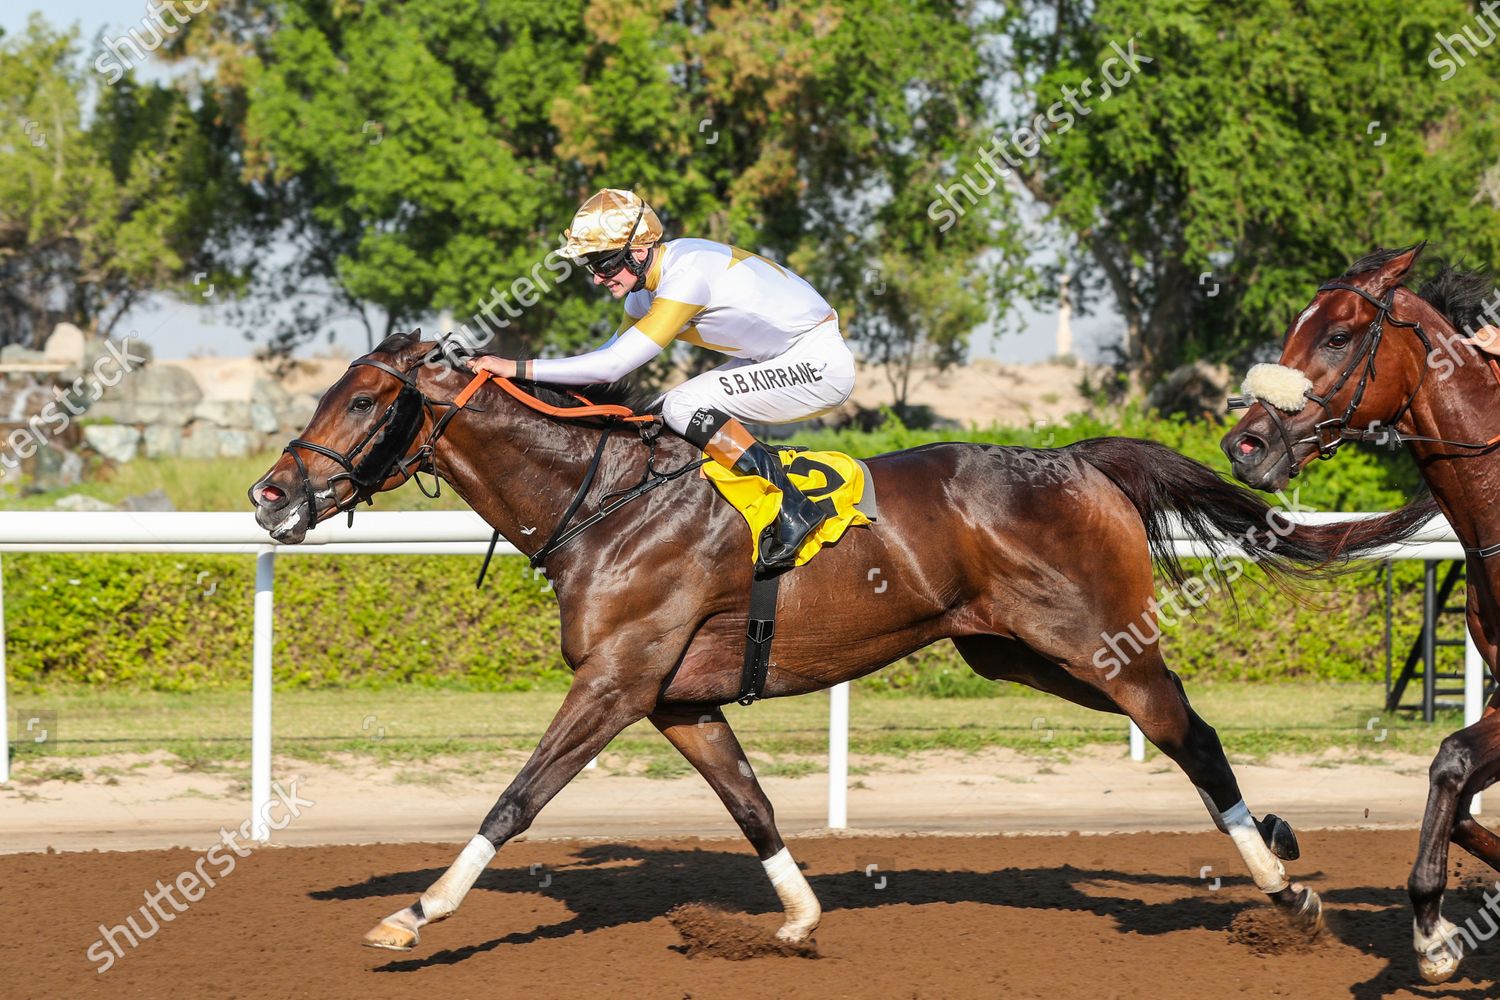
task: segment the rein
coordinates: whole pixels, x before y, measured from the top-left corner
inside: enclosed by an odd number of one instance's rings
[[[546,558],[584,531],[646,493],[698,469],[707,459],[691,461],[676,469],[664,472],[655,467],[656,447],[662,428],[660,418],[652,414],[638,414],[619,404],[594,404],[577,392],[568,393],[582,405],[573,407],[555,406],[530,394],[509,379],[480,371],[451,402],[431,399],[420,390],[413,375],[369,357],[354,360],[350,367],[367,365],[401,380],[402,388],[381,418],[348,453],[343,453],[303,438],[294,439],[283,450],[293,458],[302,479],[304,499],[310,518],[315,518],[317,495],[298,449],[306,449],[332,459],[345,470],[328,478],[329,494],[338,480],[349,479],[352,490],[335,508],[348,513],[351,527],[355,510],[361,501],[371,504],[377,487],[395,471],[415,479],[423,494],[434,499],[441,495],[441,481],[435,466],[435,447],[450,421],[460,410],[474,409],[467,404],[485,382],[493,382],[528,408],[555,419],[601,418],[604,422],[599,441],[574,498],[542,547],[529,559],[532,569],[542,565]],[[648,450],[642,479],[633,486],[605,493],[600,499],[602,507],[576,525],[569,526],[594,484],[610,435],[618,424],[635,425]],[[432,413],[436,407],[447,407],[422,445],[404,461],[401,456],[414,438],[422,410]],[[475,586],[481,586],[501,534],[495,529]],[[419,477],[424,470],[434,478],[434,491],[429,493]]]

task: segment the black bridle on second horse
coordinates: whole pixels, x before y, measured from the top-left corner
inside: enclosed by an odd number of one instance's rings
[[[1434,350],[1431,339],[1419,321],[1405,321],[1394,316],[1393,305],[1396,287],[1390,288],[1381,299],[1360,288],[1340,282],[1329,282],[1319,287],[1318,292],[1341,290],[1355,293],[1375,307],[1376,315],[1360,348],[1327,391],[1320,395],[1308,389],[1303,396],[1317,404],[1331,417],[1315,424],[1312,435],[1293,441],[1279,410],[1273,404],[1264,406],[1283,439],[1290,467],[1289,478],[1295,478],[1300,471],[1293,456],[1294,444],[1316,442],[1320,460],[1330,459],[1345,442],[1362,441],[1395,448],[1407,443],[1432,443],[1472,450],[1476,455],[1500,445],[1500,435],[1485,442],[1465,442],[1436,437],[1401,434],[1397,426],[1409,411],[1423,387],[1430,366],[1426,360]],[[1376,376],[1376,356],[1388,321],[1393,326],[1412,329],[1425,347],[1418,381],[1395,414],[1385,425],[1351,429],[1350,424],[1368,385]],[[1330,403],[1362,364],[1363,369],[1348,407],[1341,416],[1333,417]],[[1500,554],[1500,542],[1487,546],[1464,549],[1482,559]],[[1229,409],[1247,408],[1256,401],[1254,397],[1239,396],[1230,398]],[[1325,435],[1325,428],[1332,427],[1331,435]]]
[[[1304,394],[1305,398],[1317,404],[1329,417],[1313,425],[1312,434],[1294,441],[1278,409],[1272,405],[1264,406],[1283,439],[1290,465],[1289,478],[1295,478],[1301,472],[1292,456],[1294,445],[1309,442],[1316,443],[1320,460],[1329,460],[1345,442],[1364,441],[1397,447],[1405,441],[1434,439],[1403,437],[1395,427],[1407,413],[1424,384],[1428,368],[1424,363],[1418,382],[1386,426],[1350,429],[1350,425],[1369,384],[1376,376],[1376,356],[1384,335],[1386,323],[1414,330],[1428,354],[1432,349],[1431,339],[1419,322],[1397,319],[1392,312],[1395,288],[1389,289],[1383,298],[1378,298],[1355,286],[1339,282],[1329,282],[1319,287],[1318,292],[1341,290],[1357,294],[1376,308],[1376,314],[1360,347],[1330,387],[1320,395],[1309,389]],[[1349,404],[1341,416],[1334,416],[1330,404],[1362,365],[1362,370]],[[1232,397],[1229,403],[1230,409],[1248,408],[1255,402],[1255,397]]]

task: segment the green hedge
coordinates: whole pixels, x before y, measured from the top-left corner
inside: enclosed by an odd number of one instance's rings
[[[503,690],[565,686],[568,674],[559,653],[554,597],[517,557],[498,559],[482,591],[473,589],[478,557],[299,555],[278,560],[275,673],[278,685],[303,687],[382,686],[407,683]],[[249,683],[253,562],[249,556],[26,554],[4,556],[8,668],[13,682],[24,688],[73,683],[179,690]],[[1373,568],[1314,589],[1300,602],[1256,584],[1254,569],[1238,584],[1239,606],[1218,597],[1163,641],[1169,662],[1186,677],[1210,680],[1294,678],[1375,679],[1384,671],[1382,591]],[[798,443],[865,456],[945,439],[1052,445],[1108,433],[1153,438],[1220,469],[1226,464],[1216,447],[1226,425],[1159,419],[1129,410],[1110,423],[1082,416],[1056,427],[923,432],[892,424],[876,432],[823,432],[798,437]],[[1408,460],[1350,449],[1298,479],[1300,503],[1322,510],[1382,510],[1401,504],[1416,478]],[[960,696],[996,693],[1001,688],[972,676],[946,641],[861,682],[872,690]],[[1420,565],[1407,563],[1397,567],[1397,650],[1412,640],[1420,614]]]

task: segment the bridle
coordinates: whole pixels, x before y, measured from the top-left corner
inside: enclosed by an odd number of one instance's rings
[[[1424,358],[1432,351],[1431,339],[1419,321],[1404,321],[1393,314],[1394,286],[1380,299],[1355,286],[1340,282],[1329,282],[1319,287],[1318,292],[1343,290],[1354,293],[1373,305],[1377,311],[1360,346],[1330,387],[1322,395],[1307,389],[1305,398],[1317,404],[1329,417],[1314,424],[1311,435],[1293,440],[1278,406],[1264,405],[1284,443],[1290,467],[1289,478],[1294,478],[1301,472],[1292,454],[1296,445],[1310,442],[1317,445],[1319,460],[1330,460],[1342,445],[1350,441],[1367,441],[1396,448],[1403,442],[1435,439],[1402,436],[1395,427],[1409,411],[1425,382],[1428,366],[1422,365],[1419,380],[1386,426],[1350,429],[1350,425],[1368,386],[1377,375],[1376,358],[1388,322],[1393,326],[1412,329],[1425,347]],[[1357,371],[1361,372],[1351,399],[1342,415],[1334,416],[1331,403]],[[1247,408],[1255,402],[1255,397],[1232,397],[1229,403],[1230,409]]]
[[[1300,472],[1294,454],[1294,445],[1310,442],[1316,443],[1320,460],[1329,460],[1345,442],[1360,441],[1397,448],[1407,443],[1432,443],[1469,450],[1479,455],[1500,444],[1500,434],[1484,442],[1468,442],[1436,437],[1401,434],[1397,425],[1407,415],[1423,387],[1430,367],[1425,361],[1433,352],[1432,340],[1419,321],[1405,321],[1394,316],[1393,305],[1396,287],[1392,287],[1380,299],[1355,286],[1335,281],[1321,285],[1317,291],[1347,291],[1356,294],[1375,307],[1376,315],[1360,348],[1327,391],[1320,395],[1309,389],[1304,392],[1305,398],[1319,405],[1330,418],[1315,424],[1311,435],[1293,441],[1278,407],[1267,403],[1263,407],[1277,428],[1285,446],[1290,469],[1288,478],[1295,478]],[[1386,425],[1351,429],[1350,425],[1369,384],[1376,376],[1376,356],[1387,324],[1413,330],[1425,348],[1418,382]],[[1334,417],[1330,404],[1362,365],[1362,370],[1349,404],[1341,416]],[[1466,551],[1482,559],[1500,554],[1500,542],[1484,547],[1465,547]],[[1253,395],[1230,398],[1229,409],[1247,408],[1257,400]]]
[[[342,453],[319,443],[300,438],[293,439],[282,451],[292,457],[302,481],[303,502],[307,507],[309,520],[315,522],[317,513],[317,493],[312,486],[310,474],[298,449],[306,449],[331,459],[345,470],[329,476],[327,488],[331,495],[340,480],[349,480],[351,488],[344,498],[335,500],[336,510],[349,513],[348,525],[352,526],[355,510],[361,501],[372,505],[377,488],[395,471],[415,478],[424,495],[434,499],[440,496],[441,485],[429,493],[417,474],[425,470],[440,484],[432,458],[435,445],[452,416],[468,405],[469,392],[450,402],[431,399],[420,390],[413,375],[373,358],[363,357],[352,362],[350,368],[367,365],[402,381],[402,388],[381,417],[348,452]],[[436,422],[427,440],[410,458],[402,458],[415,437],[423,411],[432,414],[439,406],[448,408]]]
[[[439,498],[442,484],[435,465],[435,446],[451,419],[462,409],[480,410],[467,404],[479,388],[491,380],[524,405],[553,418],[601,418],[603,429],[578,491],[546,541],[528,560],[534,569],[542,566],[548,556],[595,524],[640,497],[699,468],[708,458],[694,459],[666,472],[655,467],[656,449],[663,422],[655,415],[632,414],[628,408],[613,404],[594,405],[578,393],[570,393],[583,405],[559,408],[528,395],[510,380],[479,372],[452,402],[432,399],[420,390],[413,375],[366,356],[353,361],[349,367],[366,365],[401,380],[402,388],[380,419],[347,454],[299,437],[291,441],[282,452],[292,456],[302,480],[302,491],[310,522],[316,523],[317,497],[306,466],[297,449],[304,448],[336,461],[345,471],[330,476],[327,488],[331,494],[337,481],[348,478],[352,488],[343,500],[336,501],[336,510],[348,512],[350,526],[360,501],[373,505],[373,495],[393,471],[415,479],[424,496]],[[603,493],[598,510],[574,525],[572,521],[595,482],[611,432],[620,424],[636,427],[647,452],[642,480],[628,487]],[[431,414],[439,407],[446,407],[425,442],[408,458],[401,458],[414,440],[423,410]],[[475,586],[481,586],[501,534],[495,529]],[[434,478],[434,491],[429,493],[418,474],[425,471]]]

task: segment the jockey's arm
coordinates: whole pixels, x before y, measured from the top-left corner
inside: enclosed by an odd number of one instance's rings
[[[634,320],[603,346],[585,354],[559,359],[540,359],[516,362],[518,378],[567,385],[583,385],[616,381],[658,356],[703,308],[702,306],[658,297],[644,316]]]

